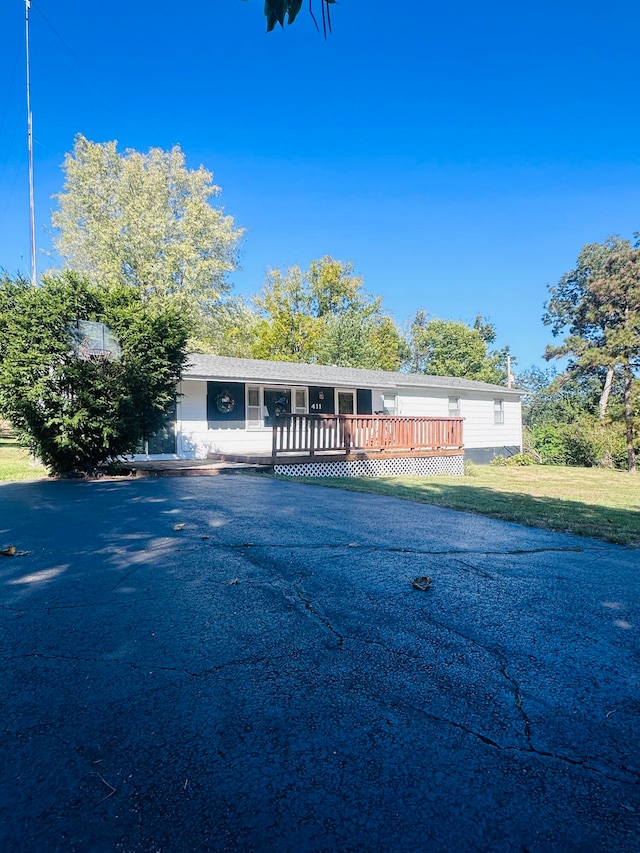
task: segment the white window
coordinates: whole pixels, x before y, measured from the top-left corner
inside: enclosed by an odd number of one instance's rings
[[[448,417],[460,417],[460,397],[448,397]]]
[[[503,400],[494,400],[494,424],[504,424],[504,404]]]
[[[261,388],[257,386],[247,386],[247,426],[251,429],[262,428],[263,424],[261,398]]]
[[[393,393],[385,393],[382,395],[383,403],[383,408],[384,414],[391,415],[396,415],[398,412],[398,408],[397,395]]]
[[[295,414],[307,414],[308,410],[307,389],[303,388],[294,389],[294,398],[295,404],[293,410]]]
[[[304,388],[290,388],[279,386],[259,386],[247,385],[247,396],[246,417],[248,429],[263,429],[272,425],[274,416],[285,413],[308,414],[308,390]]]

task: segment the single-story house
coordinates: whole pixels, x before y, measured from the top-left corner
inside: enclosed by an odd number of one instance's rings
[[[200,459],[210,457],[267,458],[288,469],[283,473],[300,473],[299,463],[324,463],[323,473],[387,473],[431,473],[439,470],[462,474],[463,459],[485,464],[497,455],[511,456],[522,449],[521,392],[511,388],[464,379],[333,366],[191,354],[181,382],[174,416],[160,434],[148,442],[144,458]]]

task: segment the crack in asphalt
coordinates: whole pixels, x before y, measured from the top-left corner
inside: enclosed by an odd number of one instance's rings
[[[474,645],[493,658],[498,665],[498,672],[508,684],[513,695],[514,705],[522,721],[526,747],[511,745],[503,746],[489,737],[454,720],[437,716],[415,706],[377,700],[388,706],[412,709],[435,721],[444,723],[460,730],[493,748],[506,751],[510,750],[525,754],[531,754],[583,768],[611,781],[630,783],[629,777],[635,780],[635,784],[640,783],[640,773],[628,768],[620,768],[628,777],[609,774],[589,764],[589,755],[579,760],[569,756],[540,749],[533,744],[531,722],[523,705],[524,697],[518,681],[508,672],[509,662],[505,654],[495,647],[483,644],[476,639],[428,617],[429,622],[439,629],[449,632]],[[301,588],[304,578],[299,578],[291,587],[280,576],[276,576],[276,582],[267,581],[285,594],[293,588],[308,611],[338,638],[338,648],[343,648],[345,640],[375,644],[390,652],[397,653],[380,642],[341,634],[335,629],[330,620],[318,611],[307,597],[301,594]],[[252,555],[249,559],[252,564],[266,570],[266,566]],[[355,690],[370,699],[374,698],[365,692]],[[405,652],[406,657],[416,659]]]
[[[412,706],[408,706],[434,720],[446,723],[460,729],[477,738],[487,745],[502,751],[510,751],[522,754],[531,754],[585,769],[611,781],[629,783],[629,779],[622,776],[606,773],[589,764],[590,756],[578,759],[562,754],[538,749],[529,743],[527,748],[511,745],[503,746],[489,738],[456,722],[429,714],[422,709]],[[625,768],[622,770],[635,780],[634,784],[640,784],[640,773]]]
[[[267,563],[254,554],[249,554],[243,548],[242,553],[248,562],[269,575],[268,579],[262,582],[280,591],[285,599],[295,604],[298,603],[302,605],[302,612],[306,611],[335,637],[337,642],[337,648],[342,648],[344,637],[333,625],[328,618],[317,609],[306,594],[302,585],[304,581],[311,577],[312,573],[302,576],[298,576],[297,580],[288,581],[278,574],[274,574],[275,565]],[[252,581],[246,581],[250,586]]]
[[[134,566],[118,578],[116,582],[111,589],[111,592],[113,592],[122,584],[137,572],[146,567],[146,564],[142,562]]]
[[[315,551],[330,550],[357,549],[364,552],[375,553],[392,553],[443,556],[451,556],[471,554],[494,556],[512,556],[549,553],[581,553],[586,550],[581,546],[542,548],[490,550],[479,548],[468,549],[464,548],[444,549],[427,549],[396,547],[386,547],[375,545],[363,545],[359,543],[325,543],[317,545],[306,543],[302,544],[292,543],[285,544],[275,543],[259,543],[247,542],[239,544],[212,543],[205,540],[206,546],[224,549],[240,550],[260,548],[269,549],[281,549]]]
[[[481,569],[473,565],[462,560],[457,559],[453,561],[460,565],[463,571],[476,574],[482,578],[492,580],[496,580],[496,576]]]
[[[455,634],[467,642],[471,643],[493,658],[498,665],[498,670],[503,679],[508,683],[514,698],[514,704],[522,721],[524,736],[529,747],[533,749],[531,738],[531,724],[528,716],[523,706],[523,696],[519,683],[507,671],[508,661],[505,655],[499,650],[493,647],[484,645],[474,638],[466,635],[447,625],[442,624],[427,616],[428,621],[433,625],[441,630]],[[337,648],[343,648],[345,636],[338,631],[327,617],[317,609],[306,594],[302,585],[305,578],[300,576],[296,582],[287,582],[280,575],[276,575],[274,580],[269,581],[270,585],[279,588],[290,601],[293,592],[298,600],[309,613],[337,638]],[[254,554],[246,553],[250,543],[246,543],[242,552],[246,559],[261,570],[273,575],[273,564],[268,565]],[[482,570],[461,561],[456,561],[471,570],[476,571],[482,576],[493,578]],[[396,552],[399,549],[384,549]]]
[[[357,548],[364,552],[375,553],[392,553],[443,556],[452,556],[470,554],[493,556],[521,556],[549,553],[581,553],[600,550],[594,547],[586,548],[582,546],[555,547],[543,548],[490,550],[478,548],[428,549],[401,547],[387,547],[375,545],[365,545],[353,542],[312,544],[306,543],[258,543],[254,542],[228,543],[211,541],[209,537],[198,542],[191,542],[181,537],[166,537],[159,545],[125,548],[80,549],[73,552],[74,556],[97,555],[120,557],[147,552],[158,553],[190,552],[202,547],[213,549],[243,551],[250,549],[264,548],[285,550],[330,551]],[[59,553],[69,554],[69,550],[53,549],[46,551],[48,555]],[[598,559],[595,553],[593,559]]]
[[[620,775],[613,775],[605,772],[589,764],[589,756],[579,759],[575,759],[565,755],[537,749],[529,743],[526,748],[513,745],[502,745],[490,738],[454,720],[431,713],[420,707],[405,703],[397,702],[389,702],[356,689],[355,692],[359,692],[373,702],[402,711],[411,710],[429,719],[455,728],[479,740],[484,744],[500,751],[509,751],[527,755],[533,754],[542,758],[546,758],[573,766],[580,767],[610,781],[621,782],[627,784],[640,784],[640,772],[621,767],[622,771],[632,778],[631,780]]]
[[[518,682],[507,672],[508,660],[500,650],[487,646],[457,630],[444,625],[430,618],[429,622],[437,627],[450,632],[471,643],[492,656],[497,661],[499,674],[510,684],[514,697],[514,703],[523,723],[523,730],[527,746],[502,745],[487,736],[451,719],[432,714],[422,708],[409,704],[397,702],[386,702],[382,699],[377,699],[362,691],[358,692],[387,706],[402,709],[411,709],[431,719],[459,729],[476,738],[486,745],[505,751],[510,750],[525,754],[533,754],[584,768],[612,781],[629,783],[631,779],[618,775],[610,775],[589,764],[589,755],[579,760],[563,754],[539,749],[532,743],[532,733],[530,720],[523,706],[524,697]],[[402,654],[412,660],[416,657],[399,650],[391,650],[382,642],[347,635],[346,639],[378,645],[389,652]],[[640,784],[640,772],[623,766],[617,768],[634,780],[633,784]]]
[[[332,624],[329,620],[315,608],[308,597],[306,596],[302,587],[303,578],[300,578],[293,586],[298,598],[306,609],[322,624],[337,638],[337,648],[342,648],[344,641],[344,637]]]
[[[514,698],[514,704],[522,720],[524,735],[528,745],[533,749],[531,739],[532,735],[530,720],[523,706],[523,695],[519,683],[507,670],[509,662],[505,654],[493,646],[484,644],[475,638],[466,634],[451,626],[442,623],[425,613],[425,617],[428,622],[441,630],[452,634],[475,646],[492,657],[498,665],[498,672],[509,685]]]
[[[610,781],[635,784],[640,784],[640,772],[624,767],[620,768],[626,777],[616,774],[607,773],[589,764],[590,756],[578,759],[562,754],[536,748],[532,743],[529,723],[521,707],[522,697],[516,681],[501,668],[501,673],[517,690],[515,701],[525,721],[526,747],[509,744],[503,745],[489,737],[457,721],[431,713],[423,708],[408,703],[386,700],[377,695],[375,696],[353,685],[352,690],[370,701],[388,708],[413,711],[433,721],[455,728],[476,739],[485,745],[503,752],[511,751],[526,755],[531,754],[585,769]],[[233,667],[255,666],[267,661],[271,663],[286,656],[256,656],[232,660],[198,671],[193,671],[183,667],[169,667],[150,664],[142,664],[117,658],[106,658],[86,657],[75,655],[45,655],[38,653],[24,653],[14,656],[0,656],[0,660],[6,661],[36,659],[45,661],[54,660],[61,660],[78,663],[115,664],[151,674],[156,671],[182,674],[191,678],[202,678]],[[355,641],[353,637],[341,635],[313,609],[309,611],[340,639],[338,647],[341,648],[345,639]],[[484,647],[476,641],[458,632],[453,632],[491,653],[501,655],[497,650]],[[385,648],[384,644],[374,643]]]
[[[530,719],[524,707],[524,695],[518,681],[508,672],[509,660],[504,653],[493,646],[483,644],[477,639],[427,616],[428,621],[440,630],[451,633],[472,644],[494,659],[498,666],[498,672],[507,683],[513,696],[514,705],[521,720],[527,748],[512,745],[502,746],[487,736],[466,727],[461,723],[432,715],[422,709],[409,706],[431,718],[448,724],[461,730],[494,748],[535,754],[541,757],[552,759],[576,766],[581,766],[610,780],[628,782],[628,778],[608,774],[588,764],[589,755],[582,759],[575,759],[568,756],[539,749],[532,743],[532,728]],[[316,608],[303,590],[302,584],[305,578],[300,577],[293,584],[287,583],[280,575],[266,582],[279,589],[290,601],[292,589],[308,612],[334,635],[338,639],[337,648],[343,648],[345,639],[372,643],[380,646],[389,652],[389,648],[382,643],[342,634],[338,632],[329,619]],[[244,553],[252,564],[265,571],[272,571],[273,566],[268,566],[254,556]],[[639,783],[640,773],[626,768],[620,768]],[[463,564],[473,571],[477,569],[473,565]],[[482,577],[487,574],[481,570],[477,570]]]

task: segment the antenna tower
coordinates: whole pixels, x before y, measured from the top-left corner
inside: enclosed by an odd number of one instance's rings
[[[36,260],[35,222],[34,199],[33,143],[33,134],[30,85],[29,27],[29,13],[31,0],[25,0],[26,7],[25,26],[26,52],[26,89],[27,111],[28,143],[29,194],[30,209],[30,242],[31,264],[31,283],[35,286],[37,282]]]

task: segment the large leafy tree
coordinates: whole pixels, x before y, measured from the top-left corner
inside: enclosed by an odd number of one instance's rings
[[[162,426],[168,407],[174,402],[177,384],[187,357],[188,324],[179,306],[169,301],[145,300],[138,288],[122,284],[102,289],[72,272],[44,278],[39,287],[5,277],[0,282],[0,411],[54,474],[76,471],[92,472],[98,466],[132,452],[140,442],[154,434]],[[77,331],[88,320],[108,335],[109,349],[79,345]]]
[[[631,246],[630,242],[613,236],[602,244],[591,244],[582,248],[575,269],[563,276],[558,285],[550,288],[551,297],[546,306],[544,322],[551,326],[555,336],[569,331],[561,345],[547,348],[546,358],[569,357],[568,373],[606,371],[606,377],[600,399],[600,413],[604,416],[614,373],[619,370],[623,380],[624,394],[624,417],[626,433],[628,471],[636,471],[634,443],[634,408],[633,401],[637,370],[640,365],[640,248]]]
[[[409,329],[409,338],[411,350],[410,368],[412,372],[466,378],[496,384],[505,384],[507,379],[506,364],[508,348],[501,350],[489,349],[489,344],[494,342],[496,335],[493,325],[481,317],[477,317],[473,328],[462,322],[435,318],[431,319],[422,311],[418,311]]]
[[[580,252],[574,269],[562,276],[557,285],[549,287],[550,299],[545,305],[543,322],[550,327],[554,336],[559,336],[568,330],[568,334],[560,345],[546,346],[545,359],[568,358],[570,374],[592,373],[604,367],[604,375],[600,393],[599,411],[601,419],[605,418],[614,376],[615,361],[604,357],[604,344],[607,332],[607,319],[605,314],[594,312],[589,295],[592,282],[603,274],[608,261],[629,246],[628,242],[616,237],[610,237],[602,243],[587,244]]]
[[[290,361],[310,362],[376,369],[398,370],[404,356],[405,345],[402,336],[389,316],[383,313],[380,299],[371,296],[364,291],[362,278],[355,275],[352,265],[327,256],[312,262],[306,271],[295,265],[286,271],[270,270],[262,292],[254,299],[259,317],[256,325],[252,353],[254,357]]]
[[[349,310],[333,315],[327,319],[323,334],[317,344],[316,358],[319,363],[358,368],[394,371],[398,370],[406,357],[407,347],[392,319],[375,311],[370,313],[366,311]]]
[[[233,219],[210,201],[220,193],[210,172],[203,167],[193,170],[186,168],[184,155],[177,145],[168,152],[154,147],[144,154],[131,149],[120,154],[116,142],[95,143],[78,134],[72,152],[64,157],[64,190],[56,196],[58,207],[51,216],[55,232],[54,245],[66,267],[86,274],[94,281],[106,286],[119,284],[135,286],[146,298],[182,296],[185,303],[209,311],[228,290],[227,274],[236,268],[238,243],[243,231],[234,227]]]
[[[255,337],[251,350],[252,357],[289,361],[309,362],[313,360],[321,329],[312,308],[312,303],[305,275],[298,266],[289,268],[285,273],[279,270],[270,270],[261,292],[254,300],[260,318],[255,330]]]
[[[258,321],[258,317],[251,305],[239,298],[230,297],[217,302],[214,312],[203,314],[195,323],[190,345],[194,351],[233,357],[249,357],[255,340],[255,332]]]

